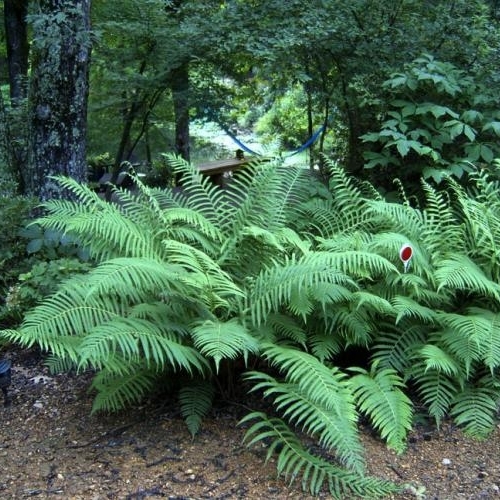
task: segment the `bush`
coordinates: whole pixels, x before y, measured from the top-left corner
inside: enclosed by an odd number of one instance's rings
[[[489,90],[474,81],[463,71],[448,63],[438,61],[426,54],[412,62],[404,72],[394,74],[384,84],[390,96],[388,104],[380,130],[366,134],[361,138],[371,147],[365,154],[365,169],[377,169],[374,179],[391,181],[396,177],[400,177],[405,185],[418,185],[420,177],[440,183],[448,176],[461,180],[467,173],[475,171],[475,166],[490,168],[495,157],[500,156],[500,104]]]
[[[468,192],[452,179],[440,190],[423,181],[424,205],[413,209],[404,197],[400,203],[387,203],[372,186],[357,183],[332,163],[329,190],[318,188],[313,199],[308,195],[314,180],[305,169],[268,162],[251,166],[234,178],[230,196],[200,175],[197,169],[171,156],[172,168],[183,177],[189,196],[139,185],[138,196],[122,191],[120,205],[108,204],[87,188],[65,178],[60,183],[80,200],[46,202],[47,215],[38,221],[42,228],[76,235],[99,264],[84,275],[72,276],[28,315],[18,330],[3,330],[1,337],[27,345],[37,344],[54,357],[56,366],[73,364],[96,370],[94,410],[117,410],[144,397],[166,376],[178,383],[180,408],[193,435],[210,409],[218,379],[236,375],[239,366],[259,366],[243,376],[247,385],[273,403],[277,416],[254,410],[244,420],[248,443],[269,442],[268,458],[278,452],[278,472],[289,478],[302,477],[302,486],[315,495],[325,485],[335,498],[359,496],[374,498],[394,490],[394,485],[366,475],[358,422],[363,415],[393,450],[403,452],[417,405],[438,423],[450,416],[471,435],[483,438],[494,428],[500,393],[500,259],[500,206],[497,183],[483,171],[471,173],[474,191]],[[323,450],[313,454],[295,431],[296,427],[318,440]],[[400,249],[409,244],[414,250],[409,266],[400,261]],[[345,360],[354,346],[367,354],[361,361]]]

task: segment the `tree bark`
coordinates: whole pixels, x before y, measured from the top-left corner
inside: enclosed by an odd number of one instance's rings
[[[173,100],[175,119],[175,152],[187,161],[190,161],[190,134],[189,125],[190,121],[189,116],[189,64],[185,62],[171,72],[171,87]]]
[[[90,0],[40,0],[39,9],[33,24],[32,65],[32,74],[29,92],[29,124],[28,165],[26,183],[29,192],[43,200],[68,196],[51,177],[55,175],[69,176],[81,182],[85,181],[87,176],[86,153],[86,118],[88,95],[88,75],[91,49],[90,38]]]
[[[4,0],[4,17],[9,78],[10,96],[12,105],[16,105],[18,102],[26,97],[27,92],[26,77],[27,79],[29,50],[27,26],[28,0]]]

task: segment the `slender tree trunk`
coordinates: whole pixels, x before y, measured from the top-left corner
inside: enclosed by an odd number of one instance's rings
[[[39,0],[39,8],[33,28],[32,62],[33,66],[29,92],[29,121],[28,174],[26,184],[30,193],[39,196],[42,200],[67,196],[50,176],[59,175],[69,176],[81,182],[85,181],[87,172],[86,157],[86,117],[88,94],[88,74],[90,58],[90,0]]]
[[[175,118],[175,149],[178,154],[188,162],[190,158],[189,103],[189,63],[184,63],[180,66],[172,71],[171,78],[171,87],[173,99]]]
[[[16,105],[18,102],[26,97],[27,91],[26,81],[28,69],[28,65],[29,49],[26,18],[28,9],[28,0],[4,0],[4,17],[6,40],[10,93],[12,105]]]
[[[25,192],[24,179],[22,173],[25,167],[27,151],[26,137],[27,133],[26,120],[27,76],[28,71],[29,49],[27,24],[28,0],[4,0],[4,18],[9,80],[10,106],[2,102],[2,151],[9,170],[16,179],[19,193]]]

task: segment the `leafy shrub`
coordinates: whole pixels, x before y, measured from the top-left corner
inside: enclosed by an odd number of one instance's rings
[[[384,84],[391,97],[380,130],[363,135],[363,141],[371,146],[365,154],[366,161],[365,168],[381,170],[389,181],[397,176],[405,182],[418,182],[420,178],[431,179],[439,183],[449,176],[459,179],[474,170],[474,165],[491,166],[494,158],[500,155],[500,104],[487,89],[450,63],[438,61],[429,55],[424,55],[411,63],[404,72],[394,74]]]
[[[61,258],[56,260],[44,261],[35,261],[28,272],[20,274],[17,282],[11,286],[5,299],[5,315],[9,315],[13,319],[20,321],[25,312],[39,304],[46,297],[55,291],[60,282],[67,278],[76,274],[88,271],[92,267],[89,263],[81,261],[75,258]]]
[[[304,142],[304,137],[307,137],[307,106],[306,97],[302,88],[298,86],[275,98],[270,109],[263,114],[258,120],[255,127],[256,132],[261,136],[264,142],[276,141],[277,137],[283,149],[294,149]]]
[[[0,274],[0,287],[8,287],[9,282],[21,272],[26,270],[25,260],[26,256],[26,244],[19,236],[19,232],[24,226],[29,217],[31,212],[35,206],[35,200],[25,197],[8,195],[6,196],[0,196]]]

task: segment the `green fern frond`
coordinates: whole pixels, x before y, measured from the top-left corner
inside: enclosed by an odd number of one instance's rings
[[[72,201],[54,200],[47,202],[44,206],[49,214],[37,220],[40,225],[53,228],[64,234],[75,235],[84,247],[88,248],[92,256],[98,260],[111,258],[117,256],[137,256],[153,258],[159,258],[161,254],[160,240],[155,239],[154,229],[136,223],[124,215],[118,205],[106,202],[100,198],[94,199],[97,195],[88,188],[77,184],[71,179],[60,179],[61,184],[67,187],[72,185],[79,195],[85,199],[90,198],[87,205]]]
[[[422,187],[425,194],[426,202],[424,213],[425,217],[425,230],[421,236],[426,246],[429,253],[433,255],[433,259],[438,260],[446,248],[453,248],[457,250],[463,246],[464,236],[463,228],[457,218],[455,211],[450,202],[449,194],[443,190],[439,191],[428,183],[422,180]]]
[[[326,407],[321,401],[316,400],[306,393],[296,384],[279,382],[269,375],[252,371],[246,375],[246,379],[256,384],[251,391],[262,390],[265,397],[270,397],[274,399],[274,403],[277,409],[289,422],[301,427],[303,431],[317,438],[321,446],[329,451],[333,451],[344,466],[359,473],[363,472],[365,466],[362,454],[363,450],[356,432],[346,415],[341,415],[337,408]]]
[[[285,258],[283,263],[277,263],[272,267],[261,271],[252,284],[252,287],[247,296],[247,302],[254,324],[259,325],[265,321],[269,313],[278,311],[282,305],[290,303],[292,296],[297,297],[303,296],[304,300],[308,300],[307,294],[309,289],[324,283],[328,283],[355,287],[354,283],[349,277],[332,266],[331,255],[326,252],[319,254],[314,252],[298,258],[294,255]]]
[[[458,425],[463,426],[466,433],[475,438],[484,439],[491,433],[495,426],[500,396],[499,392],[485,387],[469,387],[457,394],[453,402],[450,414]]]
[[[369,310],[380,315],[390,317],[394,315],[396,311],[392,303],[380,295],[366,290],[360,290],[352,293],[350,299],[351,302],[357,310]]]
[[[413,362],[413,357],[421,346],[426,342],[428,330],[420,325],[412,325],[404,322],[397,327],[386,322],[380,325],[378,333],[373,340],[372,348],[373,356],[373,360],[379,362],[381,366],[394,368],[398,373],[405,374]]]
[[[396,312],[397,312],[396,323],[397,324],[404,318],[411,318],[426,323],[437,323],[437,314],[434,309],[421,305],[416,301],[409,297],[399,295],[392,298],[391,302]]]
[[[478,266],[469,258],[462,254],[458,254],[449,257],[440,262],[435,272],[436,280],[438,284],[438,291],[448,289],[446,288],[475,292],[494,299],[500,302],[500,285],[490,280]]]
[[[482,331],[483,334],[480,340],[481,354],[481,358],[492,374],[500,365],[500,313],[494,311],[471,307],[469,308],[468,313],[475,316],[479,315],[483,319],[487,321],[488,325],[486,329]]]
[[[257,388],[263,388],[267,383],[273,386],[266,389],[269,395],[276,390],[286,402],[278,403],[279,407],[290,405],[289,416],[299,422],[307,418],[307,426],[311,433],[322,429],[326,446],[336,446],[336,451],[346,464],[358,470],[363,466],[361,459],[361,449],[356,427],[357,416],[352,395],[345,375],[335,368],[328,368],[310,354],[290,348],[281,347],[274,345],[264,346],[263,356],[273,366],[285,374],[286,384],[282,385],[262,374],[255,373],[251,376],[253,380],[262,380]],[[330,429],[324,429],[328,421]]]
[[[182,387],[179,392],[179,401],[181,409],[181,413],[184,418],[190,434],[194,437],[200,429],[203,418],[207,415],[211,408],[215,392],[212,384],[205,380],[195,380]]]
[[[395,203],[389,203],[384,200],[368,200],[366,210],[370,213],[385,220],[385,224],[389,231],[401,234],[406,234],[411,241],[418,241],[425,228],[425,220],[423,214],[419,210],[403,204]],[[382,231],[383,229],[380,225]]]
[[[308,343],[311,353],[323,363],[326,361],[331,359],[340,352],[344,346],[344,343],[340,336],[330,334],[324,331],[323,327],[321,331],[315,332],[308,335]]]
[[[398,272],[394,264],[385,258],[372,252],[352,250],[340,252],[334,251],[330,248],[328,240],[324,240],[320,246],[319,250],[330,250],[328,262],[330,266],[354,277],[365,278],[372,278],[378,276],[384,276],[389,273]]]
[[[427,370],[433,370],[442,372],[449,376],[457,376],[460,372],[460,366],[456,359],[454,358],[444,350],[437,345],[431,344],[427,344],[418,349],[419,356],[422,358]]]
[[[195,371],[202,373],[207,367],[207,363],[197,350],[189,346],[181,344],[176,336],[162,329],[161,325],[155,325],[148,321],[137,318],[119,318],[110,323],[98,325],[92,330],[88,331],[80,346],[79,354],[81,366],[91,366],[95,368],[102,369],[106,367],[109,359],[117,353],[124,362],[141,360],[148,369],[153,367],[158,370],[163,370],[168,367],[170,371],[184,370],[191,374]]]
[[[267,318],[267,325],[271,327],[280,340],[289,339],[293,341],[298,345],[305,345],[307,339],[307,335],[303,327],[292,317],[289,315],[278,313],[270,314]]]
[[[422,398],[423,402],[428,408],[428,412],[435,420],[438,427],[443,418],[447,415],[453,400],[459,392],[458,384],[456,378],[448,375],[442,371],[428,368],[424,363],[418,363],[413,366],[412,377],[417,385],[418,391]]]
[[[257,354],[260,348],[259,343],[237,319],[232,319],[226,322],[209,320],[195,324],[192,329],[192,335],[195,347],[205,356],[213,359],[218,372],[220,361],[224,359],[235,359],[239,356],[243,356],[246,362],[249,354]]]
[[[92,413],[103,411],[115,412],[140,401],[152,388],[156,378],[156,374],[152,371],[145,369],[140,363],[128,363],[123,366],[123,370],[119,373],[110,372],[105,368],[95,375],[91,385],[91,389],[96,390],[97,394],[94,399],[92,407]]]
[[[382,497],[398,490],[393,483],[375,478],[358,474],[343,469],[330,463],[330,462],[307,451],[297,437],[284,422],[277,418],[268,418],[264,413],[254,412],[246,416],[239,424],[244,424],[253,420],[258,420],[247,431],[245,437],[248,446],[263,441],[272,441],[267,453],[266,462],[270,460],[274,453],[278,452],[277,468],[278,474],[282,475],[292,483],[301,477],[302,490],[316,496],[324,487],[328,489],[333,498],[338,499],[357,497],[371,499]]]
[[[141,301],[151,293],[156,294],[165,289],[181,290],[186,294],[189,287],[185,284],[181,285],[182,279],[188,274],[180,264],[171,264],[161,261],[144,258],[116,258],[103,262],[87,274],[85,284],[88,290],[88,296],[94,295],[103,295],[112,293],[132,301]]]
[[[375,361],[370,372],[358,367],[349,370],[357,374],[351,377],[350,381],[357,404],[361,412],[368,416],[372,424],[380,433],[381,437],[387,441],[388,446],[400,454],[406,449],[406,439],[408,431],[412,428],[413,413],[411,400],[406,396],[402,389],[405,385],[395,370],[388,368],[378,370]]]
[[[299,213],[301,205],[307,199],[308,185],[313,181],[304,169],[296,167],[284,166],[281,158],[270,162],[255,162],[233,179],[231,190],[235,198],[235,209],[231,214],[231,218],[225,226],[225,234],[238,234],[243,227],[250,225],[261,227],[271,232],[275,232],[286,226],[292,226]]]
[[[466,314],[442,313],[438,316],[446,329],[442,333],[440,340],[450,351],[455,357],[464,363],[466,374],[469,375],[472,364],[482,359],[487,360],[487,364],[492,371],[500,361],[499,353],[500,355],[500,333],[495,325],[497,321],[496,314],[486,310],[472,309]]]
[[[353,310],[348,307],[344,307],[340,306],[333,309],[326,317],[328,323],[325,332],[342,338],[345,346],[356,345],[366,346],[370,343],[374,329],[373,323],[370,317],[361,309]]]
[[[182,184],[185,190],[189,194],[186,197],[185,206],[199,212],[217,227],[221,227],[221,217],[224,213],[223,207],[227,205],[227,200],[225,200],[223,191],[210,180],[208,176],[202,175],[198,168],[180,157],[173,154],[165,154],[166,161],[173,167],[174,173],[182,175]]]
[[[19,336],[25,339],[26,345],[32,345],[36,342],[45,351],[52,351],[57,356],[64,357],[64,352],[59,352],[58,343],[61,337],[82,335],[93,327],[125,316],[127,308],[125,302],[109,300],[104,302],[98,297],[89,297],[85,286],[80,277],[76,277],[65,282],[64,288],[49,297],[27,314],[19,330]]]

